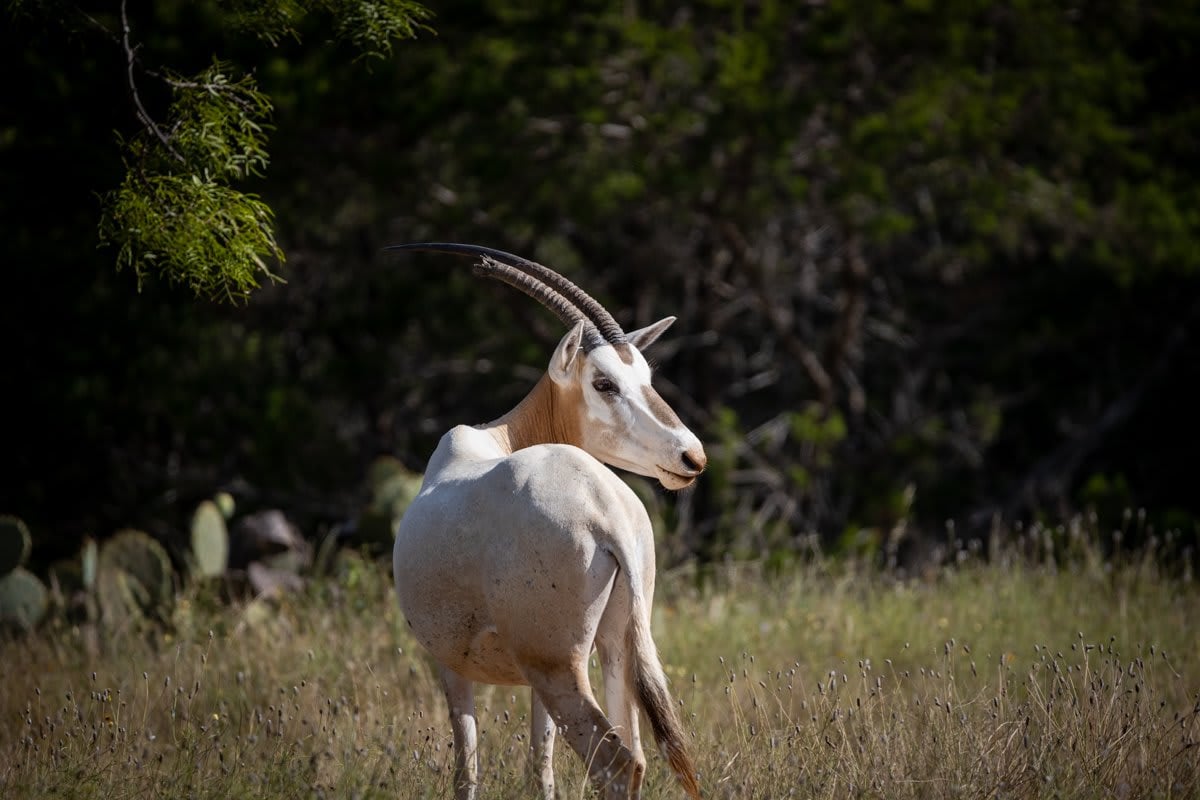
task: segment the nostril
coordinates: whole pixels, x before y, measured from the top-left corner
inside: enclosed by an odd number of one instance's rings
[[[681,459],[682,463],[687,470],[697,473],[702,472],[706,464],[706,459],[702,451],[692,452],[684,451],[681,455]]]

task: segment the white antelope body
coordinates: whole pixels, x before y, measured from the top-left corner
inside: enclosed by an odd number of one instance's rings
[[[583,759],[592,781],[610,798],[638,797],[646,762],[638,729],[638,708],[645,712],[658,742],[688,795],[699,798],[698,784],[649,627],[655,576],[655,553],[650,521],[639,498],[605,464],[656,478],[669,490],[689,486],[706,466],[703,447],[650,385],[650,369],[640,351],[662,335],[674,317],[626,334],[599,304],[557,273],[511,254],[469,245],[426,243],[395,247],[481,256],[476,273],[501,280],[540,300],[572,327],[556,348],[546,374],[519,405],[489,425],[455,427],[443,436],[428,465],[421,490],[399,523],[393,562],[398,601],[414,634],[439,664],[454,732],[456,798],[475,798],[478,778],[473,682],[532,686],[531,771],[546,798],[554,798],[552,759],[556,729]],[[598,706],[590,685],[587,663],[594,646],[601,660],[607,716]]]

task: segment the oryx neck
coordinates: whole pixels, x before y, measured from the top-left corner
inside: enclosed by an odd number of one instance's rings
[[[498,419],[479,427],[492,435],[501,449],[508,454],[537,444],[556,443],[579,445],[582,441],[579,426],[578,405],[582,403],[582,397],[572,398],[548,376],[544,375],[525,398],[508,413]]]

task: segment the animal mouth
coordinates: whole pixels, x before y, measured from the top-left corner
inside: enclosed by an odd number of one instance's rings
[[[685,474],[672,471],[661,466],[657,466],[659,480],[667,489],[677,490],[689,487],[694,483],[700,473],[690,474]]]

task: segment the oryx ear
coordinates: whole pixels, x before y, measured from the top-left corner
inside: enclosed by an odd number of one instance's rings
[[[627,340],[640,351],[643,351],[657,340],[676,320],[676,316],[668,316],[650,325],[628,333],[626,335]]]
[[[560,341],[551,358],[548,373],[554,382],[561,385],[565,385],[571,381],[573,373],[572,367],[582,346],[585,323],[581,321],[574,326]]]

